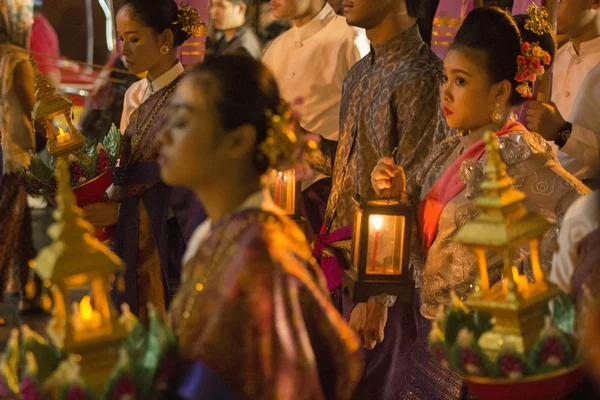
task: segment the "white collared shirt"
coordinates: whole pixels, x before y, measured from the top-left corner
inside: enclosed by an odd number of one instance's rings
[[[120,127],[122,135],[124,132],[128,125],[131,114],[144,102],[152,95],[156,92],[164,88],[173,82],[184,72],[184,68],[179,60],[177,64],[170,69],[155,80],[150,81],[146,78],[132,84],[126,92],[124,98],[124,104]]]
[[[277,81],[282,97],[291,104],[300,117],[302,127],[311,132],[317,133],[330,140],[339,140],[339,116],[343,82],[351,67],[371,50],[364,31],[347,25],[345,18],[336,14],[327,2],[322,10],[308,23],[300,27],[293,27],[278,37],[266,50],[262,60],[273,73]],[[303,190],[324,176],[315,174],[303,180]],[[302,104],[294,104],[296,99],[302,99]]]
[[[573,123],[573,129],[569,139],[563,148],[559,150],[554,146],[562,166],[569,172],[579,179],[593,178],[599,165],[599,138],[592,130],[581,124],[583,110],[579,110],[575,104],[581,90],[585,89],[583,82],[588,74],[600,61],[600,37],[587,42],[581,43],[578,54],[571,42],[563,46],[556,54],[553,70],[552,93],[552,100],[556,105],[563,118]]]
[[[248,209],[259,209],[265,211],[271,212],[278,215],[283,215],[283,211],[275,205],[268,191],[264,190],[260,190],[249,196],[235,212],[236,213]],[[212,227],[212,221],[207,219],[197,227],[189,240],[187,248],[182,260],[182,265],[186,264],[194,257],[205,240],[209,237]]]
[[[558,248],[553,257],[552,267],[550,276],[550,280],[566,293],[571,293],[571,288],[572,278],[576,268],[578,251],[579,246],[582,240],[600,227],[600,192],[596,192],[580,198],[572,204],[565,214],[558,238]]]

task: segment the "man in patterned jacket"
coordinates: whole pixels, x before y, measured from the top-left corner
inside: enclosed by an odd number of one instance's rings
[[[315,160],[325,171],[327,166],[333,165],[333,186],[325,214],[325,227],[321,241],[328,235],[344,239],[338,232],[350,232],[345,228],[353,223],[353,196],[367,199],[376,197],[371,185],[371,173],[381,157],[390,157],[397,147],[395,163],[403,168],[406,174],[408,200],[415,201],[419,197],[416,174],[432,147],[447,136],[448,130],[441,108],[439,93],[442,75],[442,63],[421,38],[416,22],[420,0],[344,0],[344,10],[348,24],[364,28],[371,43],[371,52],[353,66],[344,82],[340,118],[340,137],[336,153],[333,145],[327,152],[327,141],[321,146],[326,159]],[[366,349],[366,371],[355,398],[360,399],[397,399],[405,369],[407,352],[414,343],[417,329],[413,304],[396,303],[394,296],[382,295],[354,306],[348,296],[341,296],[338,288],[333,294],[334,301],[342,297],[344,314],[361,338]],[[315,254],[321,261],[330,289],[341,284],[342,270],[324,266],[325,255],[318,253],[324,247],[317,244]]]

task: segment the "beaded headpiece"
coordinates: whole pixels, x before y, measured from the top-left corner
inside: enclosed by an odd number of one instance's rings
[[[296,168],[305,163],[305,157],[310,153],[318,149],[317,139],[316,135],[308,134],[300,135],[300,131],[297,120],[289,104],[282,102],[276,111],[266,110],[267,126],[267,137],[260,145],[260,150],[267,159],[270,168],[281,170]]]
[[[206,31],[206,24],[202,22],[200,17],[199,10],[190,6],[190,3],[185,3],[181,2],[180,5],[181,7],[178,13],[178,21],[174,22],[173,25],[181,24],[183,31],[187,34],[189,38],[194,37],[205,35]]]

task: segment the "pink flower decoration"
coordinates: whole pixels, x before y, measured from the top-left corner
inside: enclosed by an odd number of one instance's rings
[[[115,386],[113,390],[112,397],[114,399],[120,400],[124,400],[135,399],[137,395],[137,388],[134,382],[130,376],[123,376],[118,382]]]
[[[522,73],[518,73],[516,76],[515,80],[518,82],[523,82],[523,75]]]
[[[522,75],[523,77],[523,81],[532,81],[534,77],[534,76],[533,72],[529,69],[528,69],[524,71]]]
[[[89,398],[87,393],[82,387],[78,385],[74,385],[69,388],[67,393],[66,400],[88,400]]]
[[[525,84],[518,85],[516,89],[519,94],[524,98],[526,98],[528,99],[533,97],[533,93],[531,89],[528,84],[524,83]]]

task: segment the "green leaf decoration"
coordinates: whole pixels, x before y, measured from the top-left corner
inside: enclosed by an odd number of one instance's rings
[[[30,162],[29,171],[33,177],[39,181],[43,184],[47,186],[51,186],[52,180],[54,175],[53,170],[43,163],[43,162],[37,154],[30,156]]]
[[[553,299],[553,307],[552,322],[562,331],[570,335],[576,335],[577,308],[575,300],[570,296],[563,292]]]
[[[132,360],[133,364],[133,372],[134,379],[141,391],[141,397],[146,398],[150,396],[153,390],[153,384],[160,361],[166,349],[166,334],[163,320],[156,312],[154,307],[149,306],[149,326],[145,351],[139,359]]]
[[[113,123],[109,131],[103,140],[103,144],[108,154],[112,166],[116,164],[117,160],[120,156],[120,147],[122,136],[120,130]]]
[[[574,348],[568,336],[562,332],[556,327],[551,325],[542,333],[532,349],[527,360],[530,371],[534,374],[541,374],[557,370],[571,365],[574,360]]]
[[[24,348],[26,353],[31,353],[34,358],[37,365],[39,379],[43,381],[53,373],[63,359],[61,353],[54,347],[49,344],[45,339],[35,332],[30,329],[26,324],[22,328],[22,339],[24,343]]]
[[[19,374],[21,359],[20,355],[19,336],[19,332],[17,329],[13,329],[10,334],[10,336],[5,348],[4,352],[0,358],[0,373],[5,389],[9,391],[13,395],[19,392]]]
[[[479,340],[480,337],[485,333],[489,331],[493,328],[492,320],[492,316],[486,313],[479,311],[473,311],[470,315],[472,322],[472,327],[475,339],[475,340]]]
[[[30,351],[26,356],[26,367],[20,382],[20,394],[23,399],[30,400],[47,400],[47,397],[43,395],[42,386],[39,377],[38,370],[38,366],[34,356]]]
[[[98,142],[97,140],[89,138],[85,138],[85,141],[83,146],[81,150],[82,152],[92,158],[92,154],[95,150],[96,146]]]
[[[457,340],[458,334],[462,329],[467,328],[472,329],[473,321],[469,311],[462,301],[458,298],[454,292],[451,292],[451,302],[447,312],[445,320],[446,320],[444,334],[445,332],[446,341],[449,347],[453,346]]]
[[[488,358],[475,340],[472,332],[465,328],[460,331],[456,342],[451,348],[449,353],[451,364],[454,370],[459,371],[462,375],[477,376],[484,376],[493,377],[498,375],[495,366]]]

